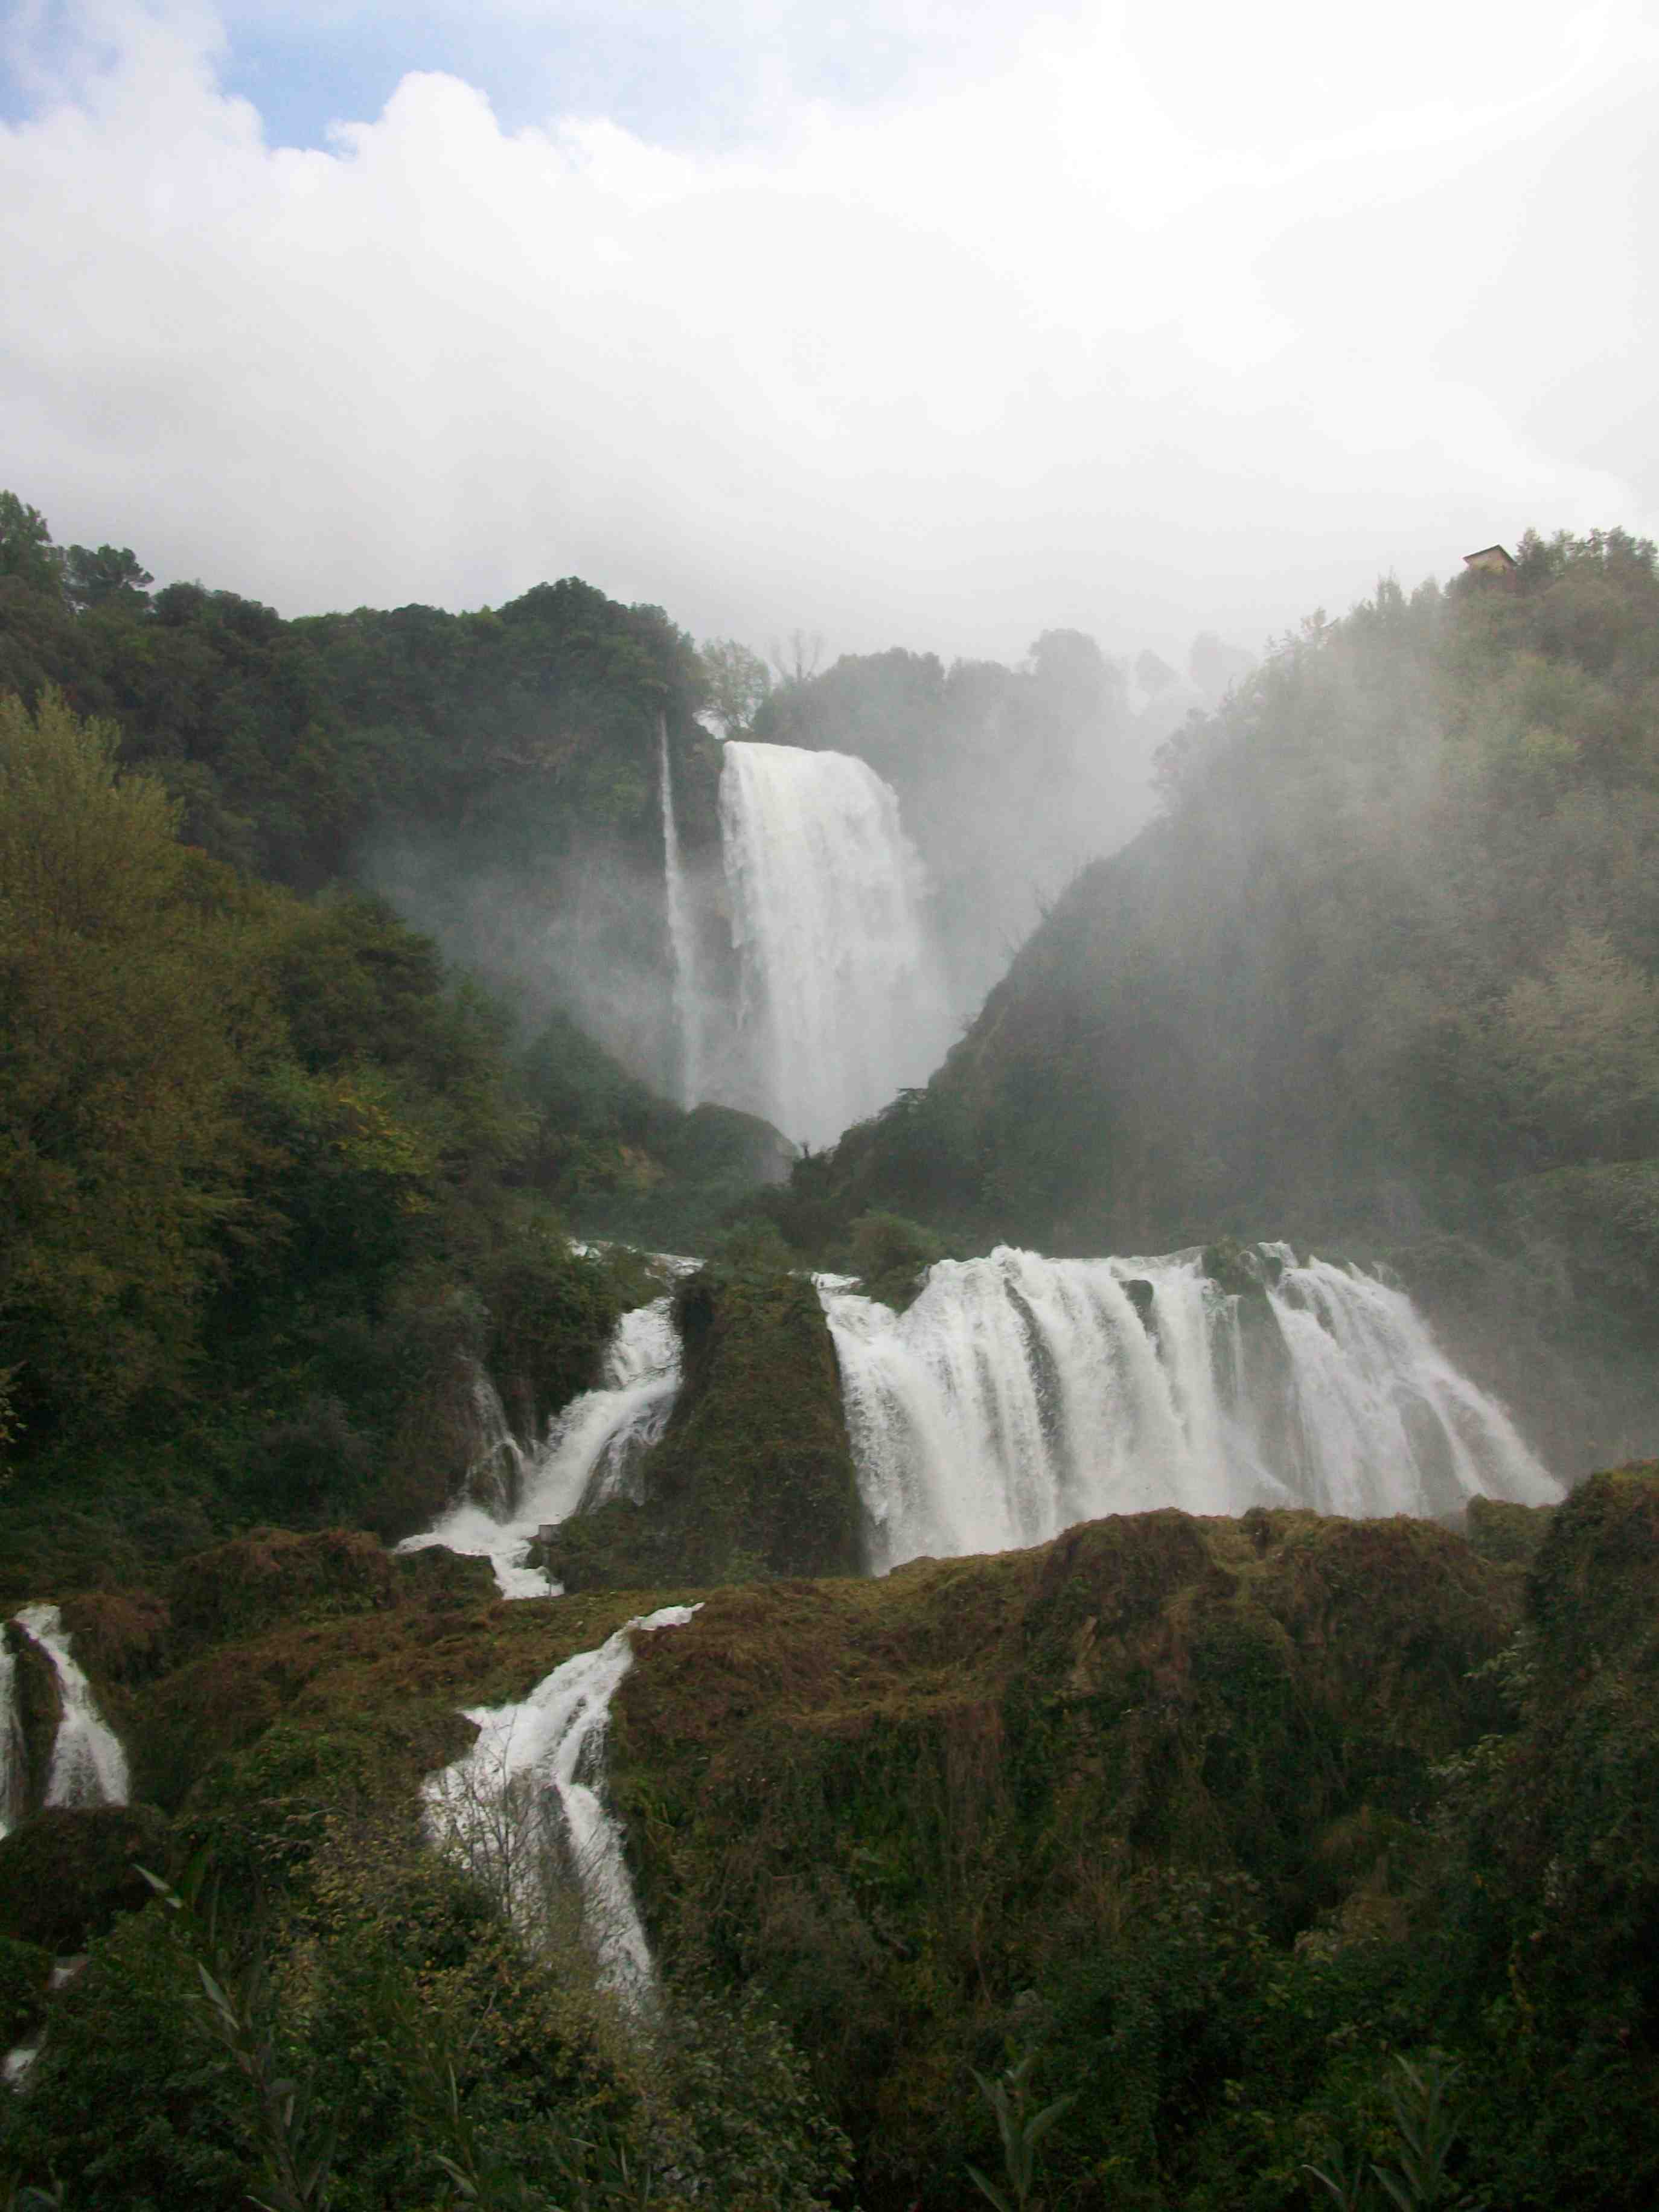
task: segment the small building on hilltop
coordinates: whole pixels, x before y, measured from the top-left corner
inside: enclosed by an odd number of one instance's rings
[[[1494,544],[1464,556],[1466,569],[1475,574],[1498,577],[1506,581],[1513,580],[1518,573],[1518,564],[1503,544]]]

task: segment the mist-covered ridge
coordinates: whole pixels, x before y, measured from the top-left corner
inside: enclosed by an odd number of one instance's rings
[[[964,1252],[1004,1237],[1059,1254],[1166,1249],[1230,1232],[1390,1256],[1568,1459],[1634,1449],[1654,1431],[1652,1321],[1659,1295],[1659,587],[1652,546],[1615,533],[1524,541],[1512,580],[1471,575],[1405,597],[1390,583],[1340,621],[1315,616],[1211,715],[1189,720],[1159,756],[1160,815],[1130,847],[1079,872],[1017,957],[940,1073],[795,1175],[793,1228],[805,1242],[875,1206],[927,1222]]]

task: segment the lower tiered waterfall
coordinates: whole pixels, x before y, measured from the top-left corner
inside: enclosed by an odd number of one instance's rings
[[[86,1676],[70,1652],[70,1635],[63,1629],[59,1608],[54,1604],[33,1604],[18,1611],[15,1622],[47,1656],[56,1676],[61,1710],[42,1802],[48,1807],[87,1807],[128,1802],[129,1778],[127,1758],[118,1737],[103,1719]],[[9,1718],[0,1718],[0,1741],[9,1741],[10,1748],[0,1753],[7,1761],[21,1757],[21,1735],[14,1704]],[[21,1790],[15,1779],[7,1793],[21,1810]],[[15,1672],[8,1669],[7,1688],[15,1688]]]
[[[926,1081],[950,1042],[949,1016],[924,927],[921,864],[901,828],[896,796],[861,760],[836,753],[734,741],[726,745],[720,786],[722,846],[739,981],[739,1058],[749,1067],[748,1094],[732,1100],[769,1118],[790,1139],[822,1146],[888,1102],[901,1088]]]
[[[596,1650],[574,1656],[543,1680],[522,1704],[468,1711],[480,1732],[470,1753],[422,1785],[428,1832],[441,1847],[453,1852],[506,1906],[532,1943],[545,1930],[552,1899],[571,1871],[579,1885],[584,1934],[595,1955],[601,1979],[636,2011],[649,2002],[653,1985],[653,1961],[626,1864],[621,1833],[602,1800],[600,1765],[612,1698],[633,1662],[632,1636],[686,1624],[698,1607],[676,1605],[629,1621]]]
[[[1040,1542],[1083,1518],[1169,1505],[1209,1516],[1238,1514],[1256,1504],[1298,1504],[1342,1516],[1439,1515],[1484,1493],[1530,1504],[1554,1502],[1561,1492],[1498,1406],[1450,1364],[1406,1293],[1377,1277],[1262,1245],[1253,1261],[1261,1278],[1244,1295],[1226,1295],[1204,1275],[1201,1256],[1057,1261],[1004,1247],[981,1259],[939,1262],[902,1317],[828,1278],[820,1286],[841,1365],[845,1407],[877,1572],[917,1556],[993,1552]]]
[[[664,1429],[680,1381],[680,1346],[668,1296],[624,1314],[607,1349],[601,1385],[574,1400],[550,1425],[546,1439],[534,1453],[525,1453],[511,1437],[492,1387],[480,1409],[494,1405],[501,1434],[485,1432],[483,1450],[461,1498],[428,1530],[404,1540],[402,1552],[434,1545],[490,1559],[501,1591],[507,1598],[545,1597],[550,1587],[544,1573],[523,1563],[539,1528],[629,1490],[643,1453]]]

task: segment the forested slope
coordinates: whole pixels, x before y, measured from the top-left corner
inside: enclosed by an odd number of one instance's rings
[[[1574,1456],[1634,1449],[1651,1419],[1652,1316],[1659,1310],[1659,587],[1652,545],[1618,534],[1525,541],[1513,581],[1473,576],[1407,598],[1390,584],[1340,622],[1315,617],[1212,716],[1192,718],[1162,757],[1163,814],[1128,849],[1081,872],[1032,937],[939,1075],[798,1174],[793,1225],[806,1238],[878,1205],[934,1223],[975,1249],[1000,1236],[1060,1251],[1164,1249],[1233,1231],[1389,1255],[1471,1336],[1482,1316],[1489,1363],[1514,1350],[1504,1381]]]
[[[713,1106],[686,1115],[651,1093],[571,1018],[584,981],[661,960],[659,901],[629,897],[629,870],[661,865],[655,762],[664,731],[682,747],[695,793],[696,657],[657,611],[621,609],[579,583],[547,586],[496,618],[410,610],[292,624],[236,596],[179,585],[160,593],[125,549],[56,549],[38,514],[0,494],[0,1464],[1,1581],[15,1596],[123,1574],[258,1518],[304,1526],[331,1516],[399,1533],[440,1504],[477,1443],[476,1377],[487,1368],[526,1434],[589,1380],[617,1314],[641,1287],[626,1264],[582,1257],[567,1242],[571,1224],[672,1243],[702,1240],[781,1159],[775,1132]],[[453,946],[467,945],[473,860],[486,848],[544,881],[546,911],[521,917],[533,960],[497,945],[486,992],[371,889],[392,864],[434,886],[416,904]],[[575,855],[610,904],[561,902]]]

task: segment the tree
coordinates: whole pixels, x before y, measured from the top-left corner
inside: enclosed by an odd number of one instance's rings
[[[104,544],[93,550],[77,544],[69,547],[64,564],[64,588],[70,601],[80,610],[110,605],[136,612],[148,605],[148,587],[155,579],[141,564],[131,549]]]
[[[39,511],[9,490],[0,491],[0,576],[16,577],[33,589],[55,593],[60,590],[64,555],[52,544],[47,522]]]
[[[808,633],[797,627],[784,640],[773,640],[770,648],[770,660],[784,686],[799,686],[807,684],[817,675],[823,658],[824,641],[821,633]]]
[[[50,690],[33,714],[15,698],[0,700],[0,1310],[25,1414],[92,1402],[109,1411],[180,1371],[191,1352],[197,1306],[213,1266],[216,1234],[236,1208],[245,1148],[233,1091],[267,1030],[258,971],[240,960],[234,919],[212,904],[218,869],[178,843],[173,805],[157,781],[118,769],[112,728],[80,720]]]
[[[704,641],[700,653],[708,683],[708,710],[721,722],[723,737],[748,737],[757,714],[771,690],[771,675],[761,657],[735,640],[718,639]]]

